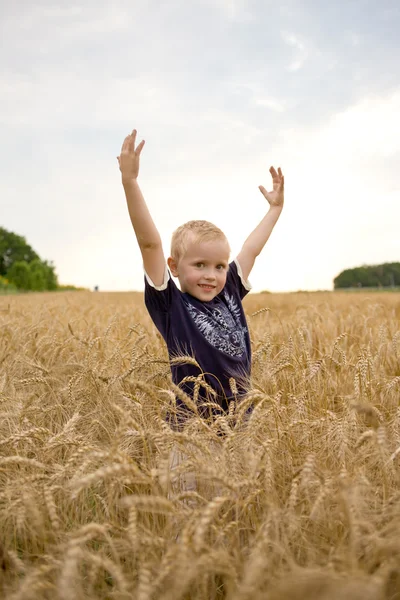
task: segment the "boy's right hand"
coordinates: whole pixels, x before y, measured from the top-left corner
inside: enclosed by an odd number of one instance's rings
[[[131,134],[126,137],[122,145],[120,156],[117,157],[122,177],[122,181],[131,181],[129,180],[137,179],[139,171],[139,162],[140,154],[146,141],[142,140],[135,150],[135,144],[137,132],[134,128]]]

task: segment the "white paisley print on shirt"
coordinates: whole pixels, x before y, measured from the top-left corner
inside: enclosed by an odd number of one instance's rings
[[[233,357],[241,357],[246,351],[245,337],[248,329],[242,325],[240,318],[241,313],[238,305],[234,297],[225,292],[224,295],[226,305],[221,301],[218,305],[209,308],[204,304],[205,312],[199,309],[186,300],[186,306],[190,314],[199,330],[211,345],[221,351]]]

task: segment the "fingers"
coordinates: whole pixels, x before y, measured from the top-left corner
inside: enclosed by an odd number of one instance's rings
[[[277,192],[283,191],[284,187],[284,176],[281,168],[280,167],[276,170],[272,165],[269,170],[272,177],[273,183],[273,188],[274,193]],[[270,196],[273,192],[269,192],[263,187],[265,186],[260,185],[259,188],[264,197],[268,200],[268,196]]]
[[[140,143],[135,150],[137,131],[138,130],[134,129],[130,137],[131,137],[131,144],[129,149],[139,155],[145,143],[143,139]]]
[[[277,172],[273,166],[271,166],[269,170],[270,173],[273,179],[274,179],[278,177],[278,173]]]
[[[261,185],[260,184],[259,189],[264,196],[265,198],[267,193],[268,193],[266,189],[265,190],[264,186]]]
[[[127,138],[126,136],[122,145],[121,152],[122,153],[123,151],[127,151],[129,143],[129,139],[130,137],[128,134]]]
[[[131,134],[132,135],[128,136],[129,139],[128,148],[130,152],[134,152],[135,147],[135,143],[136,139],[137,131],[134,129]]]
[[[138,146],[137,145],[136,151],[135,151],[137,155],[141,155],[140,154],[144,146],[145,142],[145,140],[142,140]]]
[[[135,152],[138,156],[142,150],[145,143],[143,139],[135,150],[135,145],[137,133],[137,129],[133,129],[131,134],[130,134],[125,138],[123,143],[122,145],[121,152],[128,152],[132,153]]]
[[[280,167],[278,167],[278,171],[277,172],[273,166],[271,166],[269,170],[273,179],[274,183],[279,183],[283,188],[284,182],[284,177],[282,171]]]
[[[273,178],[278,177],[282,177],[283,175],[281,168],[279,166],[277,172],[276,170],[272,165],[269,170]]]

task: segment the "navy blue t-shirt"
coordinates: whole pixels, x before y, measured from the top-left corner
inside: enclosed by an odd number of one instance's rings
[[[242,280],[239,263],[235,261],[230,263],[224,288],[216,297],[207,302],[200,301],[187,293],[182,293],[171,278],[167,268],[163,285],[156,287],[145,274],[145,304],[154,323],[167,344],[169,357],[173,358],[184,355],[194,357],[201,368],[201,371],[194,365],[184,363],[171,365],[171,369],[173,382],[181,387],[188,395],[193,396],[194,382],[181,383],[185,377],[196,377],[203,371],[205,381],[215,390],[216,396],[207,398],[207,394],[201,386],[198,394],[200,400],[211,400],[220,405],[223,410],[227,410],[230,400],[233,396],[229,382],[230,377],[235,379],[238,396],[242,396],[248,391],[251,365],[251,352],[249,332],[241,300],[251,289],[251,285]]]

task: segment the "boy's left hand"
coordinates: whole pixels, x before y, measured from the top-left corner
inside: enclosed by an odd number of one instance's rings
[[[273,191],[268,192],[264,187],[260,185],[259,188],[262,193],[269,203],[271,208],[274,207],[278,207],[282,208],[284,203],[284,177],[281,168],[279,167],[277,172],[273,166],[269,170],[271,174],[273,183]]]

